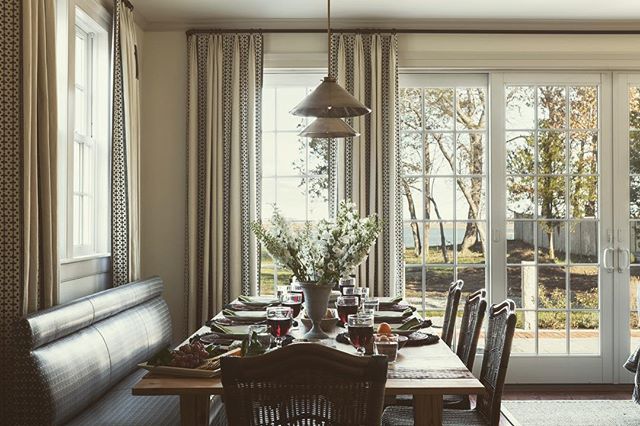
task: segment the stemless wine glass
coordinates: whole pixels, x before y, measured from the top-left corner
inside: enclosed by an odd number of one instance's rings
[[[347,319],[348,315],[357,313],[358,309],[358,298],[355,296],[341,296],[337,298],[336,305],[337,310],[340,321],[343,325],[347,324]]]
[[[348,315],[348,331],[350,340],[359,355],[364,355],[367,347],[371,346],[373,338],[374,316],[370,314],[357,313],[359,314]]]
[[[276,347],[282,347],[283,338],[288,332],[292,325],[292,319],[293,311],[291,307],[278,306],[276,307],[271,307],[267,308],[267,324],[271,334],[276,338]]]
[[[277,296],[280,297],[285,294],[289,293],[290,289],[290,286],[288,285],[278,285],[277,288]]]
[[[375,298],[365,298],[363,304],[363,309],[366,310],[371,310],[375,311],[379,310],[379,299]]]
[[[367,287],[359,287],[361,288],[357,288],[356,291],[360,298],[360,306],[363,307],[364,302],[369,296],[369,288]]]
[[[304,303],[304,295],[302,287],[300,283],[296,281],[293,281],[289,287],[289,293],[294,293],[299,294],[302,296],[302,300]]]

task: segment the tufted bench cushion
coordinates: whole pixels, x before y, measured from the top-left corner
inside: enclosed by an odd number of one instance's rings
[[[140,397],[131,395],[131,388],[145,372],[137,369],[137,364],[148,359],[159,350],[169,345],[171,340],[171,320],[168,308],[161,296],[163,284],[160,278],[155,277],[108,290],[33,314],[19,321],[16,336],[17,357],[15,407],[19,424],[32,425],[66,424],[117,425],[137,425],[141,424],[170,425],[179,424],[179,398],[170,396]],[[220,410],[217,406],[211,413],[215,414]]]

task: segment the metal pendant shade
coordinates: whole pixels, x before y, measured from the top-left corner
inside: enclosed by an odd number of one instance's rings
[[[355,137],[359,136],[359,133],[355,131],[352,127],[340,118],[324,117],[318,117],[299,133],[300,136],[311,138],[338,138]]]
[[[331,0],[327,0],[327,39],[328,73],[321,83],[297,105],[290,112],[293,116],[318,117],[304,129],[299,135],[304,137],[317,138],[336,138],[355,137],[359,135],[353,128],[340,118],[353,117],[369,114],[371,110],[343,88],[337,83],[335,77],[331,75]]]
[[[291,114],[297,116],[310,117],[339,118],[360,116],[372,112],[369,108],[349,93],[337,83],[335,78],[331,77],[325,77],[322,83],[318,86],[297,105],[291,110]]]

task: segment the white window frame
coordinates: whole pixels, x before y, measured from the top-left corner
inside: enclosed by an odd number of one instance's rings
[[[108,257],[110,250],[110,219],[108,179],[109,171],[109,136],[110,132],[109,117],[110,33],[111,17],[102,6],[90,0],[71,0],[66,4],[67,16],[67,39],[66,54],[68,72],[66,106],[66,128],[60,143],[60,170],[66,172],[66,176],[61,175],[60,180],[60,257],[63,264],[85,259]],[[90,190],[82,198],[93,199],[91,207],[94,219],[91,244],[74,245],[73,225],[74,195],[80,195],[75,192],[73,187],[74,175],[77,171],[74,165],[74,146],[79,143],[86,144],[92,148],[93,180]],[[87,135],[78,135],[75,131],[75,47],[76,26],[87,35],[90,45],[85,52],[92,55],[86,58],[90,83],[86,88],[87,106]]]
[[[110,56],[112,16],[100,0],[56,0],[56,55],[58,97],[58,249],[60,264],[59,302],[63,303],[108,288],[111,282],[110,275],[110,201],[108,181],[110,166],[110,107],[109,96],[111,67]],[[96,250],[80,250],[74,253],[72,229],[73,223],[73,175],[67,171],[72,171],[74,138],[75,64],[75,28],[78,21],[89,26],[89,31],[97,34],[93,41],[95,47],[104,53],[98,57],[95,81],[101,84],[93,88],[94,96],[100,99],[101,110],[93,111],[93,115],[104,119],[95,121],[93,144],[95,154],[99,161],[94,161],[96,173],[101,178],[94,183],[102,190],[97,199],[102,201],[93,208],[98,217],[97,225],[102,232],[97,232]]]
[[[263,88],[284,87],[298,87],[302,86],[313,87],[317,86],[320,82],[323,76],[322,71],[313,69],[295,70],[291,70],[265,69],[263,77]],[[307,179],[312,178],[324,177],[322,175],[306,174],[293,176],[287,175],[278,175],[276,166],[276,173],[273,175],[262,175],[260,184],[262,188],[262,179],[266,178],[271,179],[275,179],[275,185],[277,186],[278,178],[305,178],[307,189],[309,184]],[[278,282],[278,273],[280,268],[274,263],[260,264],[260,270],[264,266],[273,267],[274,293],[279,285],[286,285],[289,283]],[[273,130],[263,130],[262,134],[275,134],[277,139],[278,133],[298,133],[291,130],[278,130],[276,122]],[[295,220],[294,223],[300,223],[309,220],[309,200],[306,196],[305,203],[305,218],[302,220]],[[305,161],[308,166],[309,159],[309,150],[306,148],[306,157]],[[261,279],[258,284],[259,292],[262,293]],[[277,160],[278,145],[276,142],[276,162]],[[286,209],[286,206],[278,206],[282,209]],[[286,210],[281,211],[286,217]],[[278,203],[277,192],[275,202]],[[262,211],[263,219],[267,219]],[[309,123],[313,119],[308,119]]]

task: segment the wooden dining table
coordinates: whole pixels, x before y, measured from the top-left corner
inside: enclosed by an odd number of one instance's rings
[[[436,344],[414,347],[404,347],[398,353],[397,362],[389,364],[389,375],[385,388],[385,397],[400,395],[413,395],[415,425],[441,425],[443,412],[443,395],[484,394],[485,390],[480,381],[474,377],[451,349],[444,342],[440,341]],[[177,377],[148,373],[132,389],[133,395],[176,395],[180,397],[180,405],[181,425],[200,426],[208,425],[209,417],[210,397],[214,395],[224,395],[221,377],[207,378],[195,378]],[[336,342],[335,335],[344,329],[337,328],[330,336],[327,343],[342,351],[355,354],[355,349],[348,345]],[[210,333],[209,327],[203,326],[196,334]],[[302,330],[294,330],[291,334],[298,338]]]

